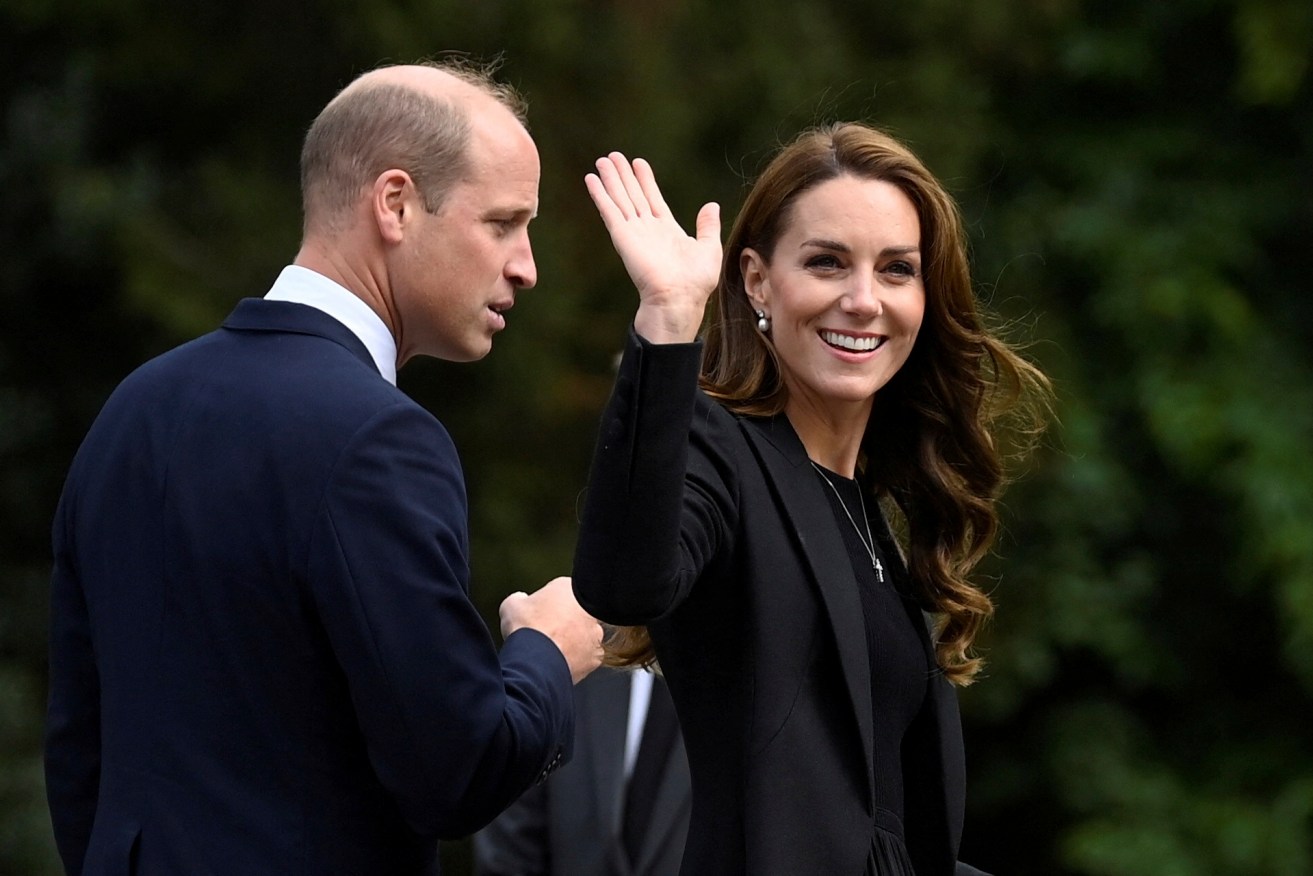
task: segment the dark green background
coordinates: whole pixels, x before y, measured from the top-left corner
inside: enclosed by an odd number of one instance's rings
[[[762,158],[806,123],[841,118],[871,119],[910,142],[959,198],[969,223],[979,292],[1056,380],[1060,421],[1005,501],[1006,533],[985,574],[1000,610],[983,643],[989,674],[962,696],[972,777],[964,857],[1001,875],[1180,876],[1313,873],[1313,355],[1313,200],[1313,5],[1304,0],[926,0],[918,3],[689,0],[308,3],[289,0],[1,0],[0,5],[0,776],[0,873],[56,873],[40,766],[50,521],[67,463],[107,393],[137,363],[217,324],[239,297],[262,294],[299,242],[297,159],[302,131],[335,90],[367,67],[459,49],[484,58],[505,52],[504,76],[526,92],[543,161],[542,217],[532,226],[541,283],[522,297],[491,358],[475,365],[414,364],[401,383],[450,427],[468,465],[476,594],[491,620],[501,596],[567,572],[593,430],[635,298],[581,184],[594,156],[615,148],[651,159],[686,224],[704,199],[718,199],[731,217]],[[448,873],[467,873],[464,845],[451,845]]]

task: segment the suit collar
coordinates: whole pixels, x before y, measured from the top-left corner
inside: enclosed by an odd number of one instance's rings
[[[266,300],[286,301],[306,304],[328,314],[351,330],[362,342],[370,353],[380,374],[392,384],[396,385],[397,348],[395,338],[385,322],[363,299],[344,286],[325,275],[300,265],[292,264],[282,270],[265,296]]]
[[[335,318],[311,306],[299,303],[253,298],[242,299],[221,326],[226,329],[240,331],[293,333],[321,337],[339,344],[349,351],[377,373],[378,368],[363,342],[349,329]]]

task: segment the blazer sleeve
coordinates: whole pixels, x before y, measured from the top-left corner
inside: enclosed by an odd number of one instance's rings
[[[53,536],[54,556],[49,653],[49,694],[45,735],[45,770],[47,795],[57,847],[67,873],[75,876],[81,872],[95,817],[99,787],[101,755],[100,728],[100,683],[96,667],[87,604],[74,563],[65,523],[72,492],[67,490],[55,519]]]
[[[697,388],[701,343],[658,345],[645,342],[631,328],[611,398],[605,409],[593,458],[573,568],[575,594],[585,609],[605,622],[622,625],[642,625],[666,616],[687,597],[696,579],[718,556],[731,550],[737,517],[735,468],[722,431],[733,426],[731,418]]]
[[[552,868],[548,830],[548,782],[531,788],[504,812],[473,837],[474,870],[477,876],[550,876]]]
[[[464,836],[485,825],[529,786],[568,759],[575,730],[571,675],[561,651],[543,633],[524,628],[508,636],[499,654],[469,594],[467,511],[463,478],[454,446],[440,424],[417,405],[400,403],[384,408],[356,431],[335,465],[315,525],[306,562],[308,584],[332,648],[341,664],[375,772],[398,802],[403,815],[417,833],[448,838]]]

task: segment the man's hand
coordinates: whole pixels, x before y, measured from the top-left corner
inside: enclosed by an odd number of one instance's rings
[[[567,660],[574,683],[578,683],[601,664],[603,627],[580,607],[574,596],[570,577],[557,577],[531,595],[521,591],[510,594],[502,603],[499,610],[501,631],[504,638],[522,627],[535,629],[551,638]]]

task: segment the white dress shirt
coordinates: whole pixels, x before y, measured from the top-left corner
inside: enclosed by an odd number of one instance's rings
[[[624,776],[627,783],[631,775],[637,758],[651,697],[654,677],[650,671],[630,671],[631,685],[624,757]]]

